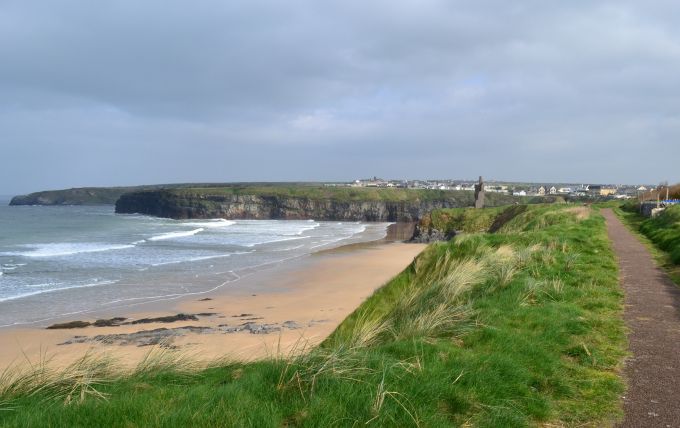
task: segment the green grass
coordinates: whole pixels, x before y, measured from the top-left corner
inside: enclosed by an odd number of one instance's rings
[[[421,223],[446,233],[458,231],[469,233],[485,232],[489,230],[495,219],[508,207],[500,207],[498,208],[485,208],[480,210],[473,208],[461,208],[441,209],[435,210],[427,216],[424,217]]]
[[[80,188],[45,191],[14,197],[15,204],[52,204],[85,205],[114,204],[122,194],[140,192],[160,192],[168,196],[184,198],[235,195],[251,195],[267,197],[287,197],[317,200],[330,199],[341,202],[362,201],[412,202],[423,201],[433,201],[447,199],[459,200],[466,205],[472,205],[474,201],[473,193],[469,191],[454,191],[419,189],[328,186],[317,183],[228,183],[224,184],[206,183],[195,184],[175,184],[123,187]],[[487,195],[488,206],[496,206],[510,204],[514,202],[527,202],[528,198],[494,193]]]
[[[450,199],[458,200],[465,205],[472,205],[474,201],[474,193],[467,191],[462,191],[419,189],[389,188],[359,187],[339,187],[295,184],[297,185],[236,185],[220,187],[211,187],[171,189],[170,193],[179,197],[203,197],[233,195],[252,195],[266,197],[285,197],[318,200],[333,200],[339,202],[362,201],[411,202],[424,201],[436,201]],[[504,205],[524,200],[525,199],[504,194],[494,194],[488,198],[489,205]]]
[[[639,230],[660,248],[668,253],[672,262],[677,265],[680,265],[680,206],[676,205],[667,208],[657,216],[642,222]]]
[[[662,267],[676,284],[680,285],[680,206],[673,206],[668,208],[660,215],[651,219],[647,219],[639,214],[634,205],[625,205],[612,208],[614,213],[629,227],[648,248],[658,265]]]
[[[153,357],[148,367],[117,375],[105,365],[91,363],[63,375],[52,373],[26,381],[15,381],[16,374],[7,376],[0,383],[14,387],[0,389],[0,426],[246,426],[269,427],[298,426],[455,426],[510,427],[560,425],[575,426],[609,426],[622,417],[619,399],[624,389],[619,373],[626,346],[616,260],[607,237],[603,218],[595,212],[583,219],[573,212],[540,206],[528,214],[523,228],[517,215],[509,232],[473,234],[429,246],[408,268],[379,290],[342,323],[322,345],[297,357],[272,359],[254,363],[220,363],[206,369],[182,369],[187,362],[176,364],[159,363]]]
[[[576,221],[577,219],[573,214],[584,208],[574,204],[566,204],[562,205],[537,203],[533,205],[517,205],[494,207],[487,207],[482,209],[464,208],[436,209],[421,219],[420,224],[421,228],[436,229],[447,234],[454,232],[472,233],[489,232],[501,232],[505,233],[526,230],[539,229],[554,224],[562,224]]]

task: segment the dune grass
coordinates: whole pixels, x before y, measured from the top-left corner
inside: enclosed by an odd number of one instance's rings
[[[680,206],[673,206],[668,208],[660,215],[651,219],[647,219],[639,214],[635,205],[627,204],[614,207],[613,211],[632,232],[647,246],[658,265],[666,271],[674,282],[680,286]]]
[[[616,262],[606,235],[603,217],[593,213],[584,218],[573,213],[541,208],[527,217],[523,228],[518,218],[507,233],[473,234],[431,245],[403,272],[373,294],[320,346],[284,357],[277,356],[257,363],[219,362],[205,367],[180,359],[172,365],[175,353],[152,357],[142,368],[122,372],[115,370],[115,363],[86,362],[87,370],[69,369],[40,378],[37,370],[25,372],[36,380],[22,381],[19,372],[0,378],[8,386],[0,389],[0,426],[245,426],[268,427],[301,426],[468,426],[491,427],[553,426],[608,426],[621,417],[619,398],[624,389],[618,373],[626,347],[622,316],[622,295],[618,285]]]
[[[641,223],[640,230],[645,235],[660,248],[669,254],[672,263],[680,266],[680,205],[675,205],[667,208],[657,216]]]
[[[498,208],[488,208],[481,210],[477,210],[474,208],[459,208],[441,209],[435,210],[424,218],[422,223],[446,233],[460,231],[458,232],[473,233],[486,232],[489,230],[497,216],[507,209],[507,207],[500,207]],[[426,223],[431,222],[431,224]]]

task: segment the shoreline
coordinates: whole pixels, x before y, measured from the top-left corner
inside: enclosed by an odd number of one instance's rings
[[[9,321],[0,325],[0,332],[6,329],[21,328],[38,328],[61,322],[70,318],[74,319],[78,317],[103,317],[116,313],[163,309],[171,302],[217,292],[221,289],[230,287],[247,277],[262,270],[276,269],[283,264],[297,264],[308,258],[339,251],[343,252],[391,242],[404,241],[409,239],[413,233],[414,223],[392,223],[385,226],[383,238],[373,237],[366,241],[345,243],[338,246],[307,253],[289,255],[281,259],[269,261],[219,273],[222,277],[223,282],[214,282],[209,289],[188,290],[181,287],[184,291],[169,291],[165,293],[152,294],[142,297],[131,297],[118,299],[113,297],[108,301],[103,301],[96,305],[85,308],[75,308],[68,310],[65,306],[62,311],[51,313],[41,313],[45,318],[35,319],[27,319],[20,321]],[[90,286],[95,284],[88,284],[84,286],[77,286],[60,289],[41,291],[27,295],[28,301],[23,298],[16,298],[20,306],[26,306],[27,314],[34,310],[37,304],[51,305],[48,296],[53,292],[65,293],[67,299],[78,299],[78,289],[84,289],[91,294]],[[128,283],[134,287],[139,288],[144,283]],[[0,301],[3,305],[8,301],[15,300],[15,298]],[[193,283],[190,278],[187,283]]]
[[[57,366],[65,366],[86,354],[104,354],[115,358],[125,365],[134,365],[155,347],[199,355],[207,360],[227,357],[238,360],[249,360],[291,352],[300,347],[315,346],[326,337],[374,291],[404,269],[426,245],[394,242],[388,231],[388,237],[381,240],[349,245],[317,252],[286,263],[278,262],[274,266],[258,270],[233,282],[238,286],[219,288],[213,291],[127,306],[123,308],[97,310],[53,319],[56,323],[66,321],[125,318],[108,326],[50,330],[33,324],[0,328],[0,367],[48,359]],[[153,320],[159,317],[170,317],[185,313],[190,319]]]

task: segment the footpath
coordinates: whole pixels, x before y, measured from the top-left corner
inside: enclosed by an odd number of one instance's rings
[[[618,426],[627,428],[670,427],[680,427],[680,290],[656,264],[648,250],[621,222],[612,211],[607,209],[602,212],[607,221],[608,232],[619,261],[622,286],[625,294],[625,319],[629,332],[629,350],[632,355],[626,360],[625,371],[628,387],[624,399],[625,420]]]

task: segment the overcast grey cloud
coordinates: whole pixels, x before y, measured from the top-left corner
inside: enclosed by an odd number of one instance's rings
[[[391,178],[484,176],[510,180],[596,182],[637,182],[680,181],[680,4],[673,1],[415,1],[177,1],[4,1],[0,2],[0,194],[85,185],[120,185],[194,181],[343,180],[375,175]]]

